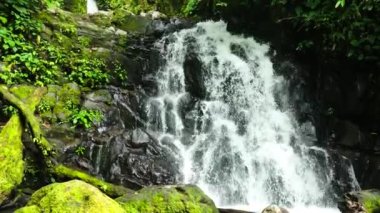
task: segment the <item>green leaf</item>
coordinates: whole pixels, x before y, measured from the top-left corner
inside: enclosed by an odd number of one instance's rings
[[[8,19],[2,16],[0,16],[0,22],[3,22],[1,23],[6,24],[8,20],[6,20]]]
[[[336,3],[335,8],[342,7],[344,7],[345,3],[345,0],[338,0]]]

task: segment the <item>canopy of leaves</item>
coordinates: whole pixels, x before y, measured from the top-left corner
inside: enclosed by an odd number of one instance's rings
[[[334,55],[345,55],[354,59],[360,60],[371,61],[378,60],[380,56],[380,0],[339,0],[335,2],[328,0],[308,0],[304,1],[284,0],[272,0],[272,6],[277,7],[281,7],[284,13],[283,18],[278,22],[290,22],[298,32],[305,34],[304,38],[299,45],[299,49],[312,47]]]

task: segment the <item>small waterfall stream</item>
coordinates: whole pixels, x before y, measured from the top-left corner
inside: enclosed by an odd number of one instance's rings
[[[95,0],[87,0],[87,13],[90,14],[94,14],[98,12],[99,11]]]
[[[267,55],[269,48],[266,44],[260,44],[253,39],[232,35],[226,31],[226,24],[222,22],[210,22],[197,23],[194,28],[185,30],[169,35],[157,43],[157,47],[161,49],[163,64],[155,76],[158,86],[158,95],[149,99],[146,108],[148,116],[148,129],[158,135],[161,145],[169,149],[180,163],[182,173],[178,177],[180,182],[197,184],[220,206],[229,206],[257,211],[272,203],[291,208],[297,212],[336,212],[333,201],[335,193],[332,184],[334,176],[333,165],[328,153],[323,149],[312,146],[316,140],[314,127],[311,123],[299,124],[296,120],[290,103],[278,104],[282,101],[288,101],[287,93],[276,95],[284,85],[285,79],[275,74],[271,60]],[[358,188],[357,182],[350,166],[346,171],[350,181],[350,187]],[[193,60],[191,68],[185,68],[189,60]],[[274,98],[281,97],[280,101]]]

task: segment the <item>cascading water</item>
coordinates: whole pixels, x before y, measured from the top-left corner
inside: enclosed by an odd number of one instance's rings
[[[179,182],[198,184],[219,206],[249,206],[251,210],[259,210],[272,203],[295,209],[307,208],[310,213],[313,207],[325,207],[330,205],[335,191],[331,185],[334,171],[329,169],[330,161],[326,151],[312,146],[315,135],[313,126],[309,123],[300,127],[296,120],[289,103],[280,105],[275,98],[275,89],[284,85],[284,78],[275,75],[272,63],[267,55],[269,46],[257,43],[254,39],[231,35],[226,29],[225,22],[202,22],[191,28],[167,36],[156,44],[162,50],[163,64],[156,76],[158,87],[158,95],[149,99],[147,105],[148,129],[156,134],[160,140],[161,145],[171,150],[179,162],[182,172],[178,178]],[[348,169],[352,188],[358,187],[352,171]],[[329,212],[317,208],[316,212]],[[282,100],[286,102],[288,98],[283,96]]]
[[[95,0],[87,0],[87,13],[90,14],[94,14],[98,12],[98,8]]]

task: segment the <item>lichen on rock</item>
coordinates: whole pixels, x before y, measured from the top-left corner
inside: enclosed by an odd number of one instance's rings
[[[51,184],[40,189],[33,194],[26,207],[17,210],[16,213],[27,212],[41,212],[64,213],[89,212],[106,213],[110,212],[117,213],[121,213],[125,212],[121,206],[118,203],[102,193],[95,187],[79,180],[73,180],[68,182]]]
[[[122,206],[126,212],[136,213],[141,212],[145,212],[158,213],[162,212],[173,213],[211,213],[218,212],[213,201],[202,192],[197,186],[188,185],[186,186],[153,186],[144,188],[140,190],[133,194],[128,194],[116,199]]]

